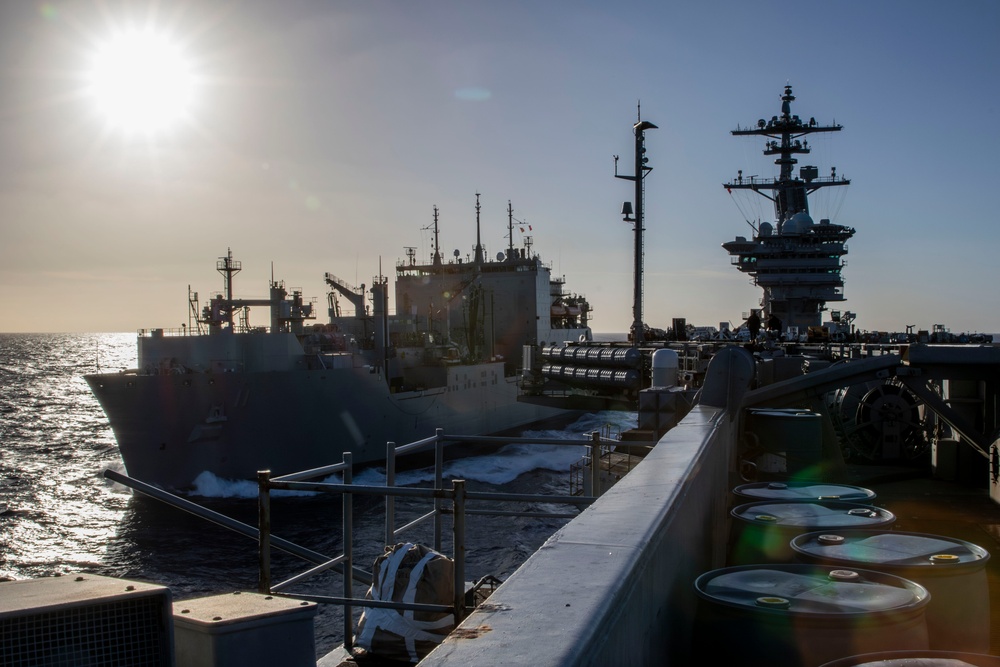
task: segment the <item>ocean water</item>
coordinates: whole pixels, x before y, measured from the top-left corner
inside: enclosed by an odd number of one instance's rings
[[[102,475],[108,468],[124,473],[112,430],[81,376],[96,370],[112,371],[136,366],[135,334],[0,334],[0,581],[86,572],[168,585],[175,600],[257,588],[256,542],[111,482]],[[583,447],[517,444],[486,455],[456,459],[446,464],[446,477],[466,479],[469,490],[565,494],[570,489],[569,467],[583,455]],[[563,518],[468,517],[467,580],[491,574],[504,580],[567,520]],[[341,552],[341,499],[321,494],[283,494],[272,499],[274,534],[330,556]],[[207,473],[199,478],[190,500],[248,524],[257,525],[256,486],[253,482],[221,479]],[[355,564],[366,569],[381,551],[384,520],[382,501],[360,496],[354,500]],[[603,412],[586,415],[560,430],[524,431],[523,437],[574,438],[609,424],[614,431],[635,426],[636,413]],[[324,654],[342,642],[343,612],[337,607],[322,604],[316,623],[317,654]],[[330,571],[289,591],[340,596],[340,575]],[[275,550],[272,559],[272,578],[278,582],[310,567],[304,562]],[[397,500],[397,527],[430,509],[415,500]],[[424,485],[434,478],[431,468],[397,473],[397,484]],[[553,513],[567,511],[567,506],[549,503],[502,505],[509,509]],[[384,470],[376,466],[355,472],[356,484],[384,483]],[[431,526],[427,524],[404,536],[409,541],[432,544]],[[446,521],[443,551],[450,554],[449,525]]]

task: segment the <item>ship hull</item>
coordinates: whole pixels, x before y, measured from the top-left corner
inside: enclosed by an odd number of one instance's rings
[[[85,378],[108,417],[128,475],[165,488],[188,489],[205,470],[226,479],[254,479],[258,470],[269,470],[275,475],[341,462],[343,452],[351,452],[355,463],[384,461],[387,441],[402,444],[432,435],[438,427],[448,433],[469,435],[495,433],[555,416],[564,411],[518,402],[516,378],[504,376],[502,362],[448,367],[446,385],[427,390],[391,393],[382,375],[365,366],[319,370],[141,375],[132,373],[90,375]]]

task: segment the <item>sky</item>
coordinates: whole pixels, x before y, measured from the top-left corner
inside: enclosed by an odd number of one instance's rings
[[[665,329],[676,316],[698,325],[737,324],[762,293],[732,267],[721,243],[751,234],[746,217],[774,220],[768,201],[740,202],[721,185],[738,174],[777,175],[758,138],[733,137],[729,131],[778,114],[784,85],[793,85],[795,115],[843,125],[843,132],[812,136],[813,153],[802,161],[852,180],[845,193],[812,199],[812,214],[857,229],[846,257],[844,302],[830,306],[855,312],[859,329],[897,331],[943,324],[954,332],[1000,332],[995,166],[1000,150],[1000,3],[992,1],[844,0],[838,3],[500,0],[334,0],[125,2],[70,0],[0,3],[0,332],[100,332],[186,325],[189,288],[204,301],[224,287],[215,263],[230,250],[243,267],[235,279],[237,296],[264,297],[272,275],[326,309],[326,271],[352,284],[369,284],[415,248],[418,260],[430,259],[434,206],[439,209],[443,255],[474,252],[476,194],[480,194],[483,243],[490,258],[506,247],[508,200],[516,217],[515,246],[531,235],[533,250],[591,304],[596,332],[626,332],[632,321],[633,227],[620,219],[621,202],[633,199],[632,182],[614,178],[614,155],[620,156],[619,173],[631,174],[637,114],[658,126],[647,133],[644,320]],[[121,43],[164,45],[182,69],[172,78],[152,66],[134,75],[157,104],[145,109],[107,91],[100,64],[146,63]]]

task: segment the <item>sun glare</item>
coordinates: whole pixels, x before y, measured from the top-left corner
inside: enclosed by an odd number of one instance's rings
[[[120,34],[100,45],[93,56],[87,78],[88,92],[104,119],[115,127],[127,132],[151,134],[168,130],[189,116],[194,100],[196,85],[196,77],[189,59],[181,47],[166,36],[150,30],[139,30]]]

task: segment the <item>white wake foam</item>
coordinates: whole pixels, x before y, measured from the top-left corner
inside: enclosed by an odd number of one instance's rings
[[[446,479],[462,479],[498,485],[509,483],[525,473],[536,470],[566,471],[585,454],[586,446],[517,443],[505,446],[490,454],[446,461],[443,474]],[[636,425],[636,412],[604,411],[585,415],[562,430],[529,430],[522,433],[521,438],[556,439],[581,439],[584,434],[610,426],[613,435]],[[231,480],[220,478],[207,471],[200,474],[194,482],[194,495],[217,498],[252,498],[258,495],[257,482],[250,480]],[[435,469],[431,467],[396,472],[396,486],[407,486],[433,481]],[[385,484],[385,467],[369,467],[357,472],[352,479],[355,484],[376,486]],[[273,491],[273,496],[308,496],[316,493],[305,491]],[[338,473],[322,481],[337,483],[343,481]]]

